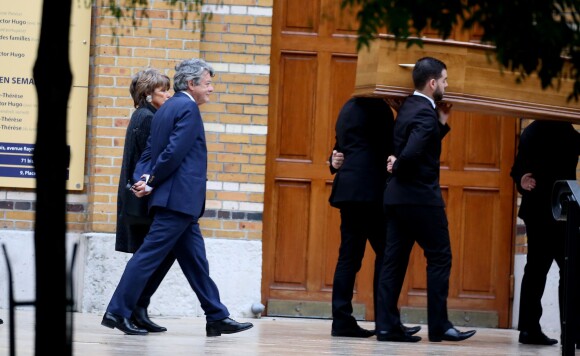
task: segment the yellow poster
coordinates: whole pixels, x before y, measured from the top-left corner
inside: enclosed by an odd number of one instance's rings
[[[34,188],[36,182],[33,161],[33,154],[36,137],[37,109],[37,99],[32,72],[33,67],[36,60],[40,30],[42,0],[13,1],[9,0],[0,0],[0,183],[0,187]],[[71,149],[71,157],[67,189],[72,190],[82,190],[84,181],[87,106],[91,8],[81,2],[73,1],[71,23],[69,56],[73,75],[73,87],[70,94],[67,115],[67,142]]]

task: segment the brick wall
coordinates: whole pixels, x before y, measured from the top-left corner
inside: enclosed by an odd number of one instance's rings
[[[97,4],[93,6],[86,161],[84,191],[70,193],[67,198],[67,224],[69,232],[115,232],[117,187],[126,127],[134,109],[129,94],[128,87],[133,74],[148,66],[160,69],[172,78],[175,65],[181,60],[196,57],[202,57],[216,68],[215,89],[211,102],[201,107],[208,147],[208,190],[205,217],[200,221],[205,237],[249,239],[261,239],[264,189],[271,24],[273,0],[224,0],[207,1],[202,11],[214,15],[206,23],[203,39],[200,32],[200,17],[194,12],[184,13],[160,0],[149,0],[148,17],[138,12],[135,25],[129,17],[119,23]],[[4,229],[33,230],[35,193],[32,189],[0,189],[0,227]]]

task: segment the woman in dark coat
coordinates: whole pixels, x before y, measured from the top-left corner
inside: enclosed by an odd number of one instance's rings
[[[117,202],[117,217],[115,250],[121,252],[134,253],[141,245],[149,229],[152,220],[135,219],[127,215],[127,190],[133,183],[133,175],[135,166],[146,146],[147,140],[150,133],[151,122],[156,111],[170,96],[170,78],[156,69],[147,69],[139,72],[133,76],[129,89],[136,109],[132,115],[126,133],[121,171],[119,182]],[[132,317],[132,323],[151,332],[160,332],[168,330],[156,324],[150,320],[147,311],[152,296],[171,267],[176,258],[171,253],[153,274],[140,298]],[[141,198],[145,204],[146,198]]]

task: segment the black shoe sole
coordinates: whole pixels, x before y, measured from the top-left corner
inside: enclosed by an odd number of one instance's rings
[[[383,342],[402,342],[413,343],[421,341],[422,338],[418,336],[406,335],[398,337],[400,336],[389,337],[381,336],[377,336],[377,340]]]
[[[109,328],[114,329],[116,325],[117,324],[112,321],[108,320],[102,320],[101,325]]]
[[[558,343],[558,341],[556,340],[550,342],[527,340],[518,340],[520,344],[535,345],[546,346],[550,346],[554,345]]]
[[[466,340],[472,337],[472,336],[476,334],[474,333],[470,335],[465,337],[455,338],[450,338],[445,336],[437,337],[429,337],[429,341],[434,342],[440,342],[444,341],[457,342]]]
[[[146,323],[142,323],[137,321],[136,319],[132,319],[133,324],[138,327],[146,330],[153,333],[166,332],[167,328],[157,325],[150,325]]]
[[[251,329],[254,325],[251,325],[244,328],[242,328],[234,330],[218,330],[211,328],[213,329],[206,329],[206,336],[208,337],[212,337],[221,336],[221,334],[232,334],[240,332]]]
[[[361,332],[343,332],[332,330],[331,331],[331,336],[336,337],[341,337],[362,338],[367,338],[371,337],[375,335],[375,331],[366,330],[362,329],[365,331]]]

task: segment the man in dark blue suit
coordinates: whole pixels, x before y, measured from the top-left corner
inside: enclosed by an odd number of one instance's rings
[[[169,253],[174,253],[185,276],[198,298],[206,316],[206,336],[216,336],[244,331],[252,327],[252,323],[239,323],[229,317],[228,309],[221,303],[218,288],[210,277],[204,242],[198,222],[204,212],[205,204],[207,173],[207,151],[204,129],[199,106],[209,101],[209,96],[213,90],[211,78],[214,73],[212,67],[201,59],[190,59],[177,64],[174,79],[174,90],[176,94],[157,111],[152,122],[148,145],[137,166],[135,175],[147,171],[145,181],[135,185],[133,189],[139,197],[150,192],[149,207],[154,212],[154,220],[144,242],[128,262],[120,281],[112,297],[102,321],[102,325],[120,330],[129,335],[145,335],[148,331],[134,325],[130,318],[143,289],[153,273]]]
[[[445,341],[461,341],[474,335],[476,331],[461,332],[454,328],[447,315],[447,302],[451,264],[451,250],[446,213],[439,183],[441,140],[450,130],[447,124],[450,105],[441,105],[437,111],[436,103],[442,99],[447,83],[447,68],[443,62],[430,56],[418,60],[413,70],[414,93],[406,99],[400,108],[395,122],[393,139],[394,155],[388,157],[387,170],[392,174],[384,193],[384,201],[388,224],[385,254],[379,282],[377,316],[376,321],[378,341],[418,342],[422,337],[409,334],[401,326],[400,315],[397,305],[413,245],[416,241],[424,251],[427,262],[427,303],[429,340],[433,342]]]

